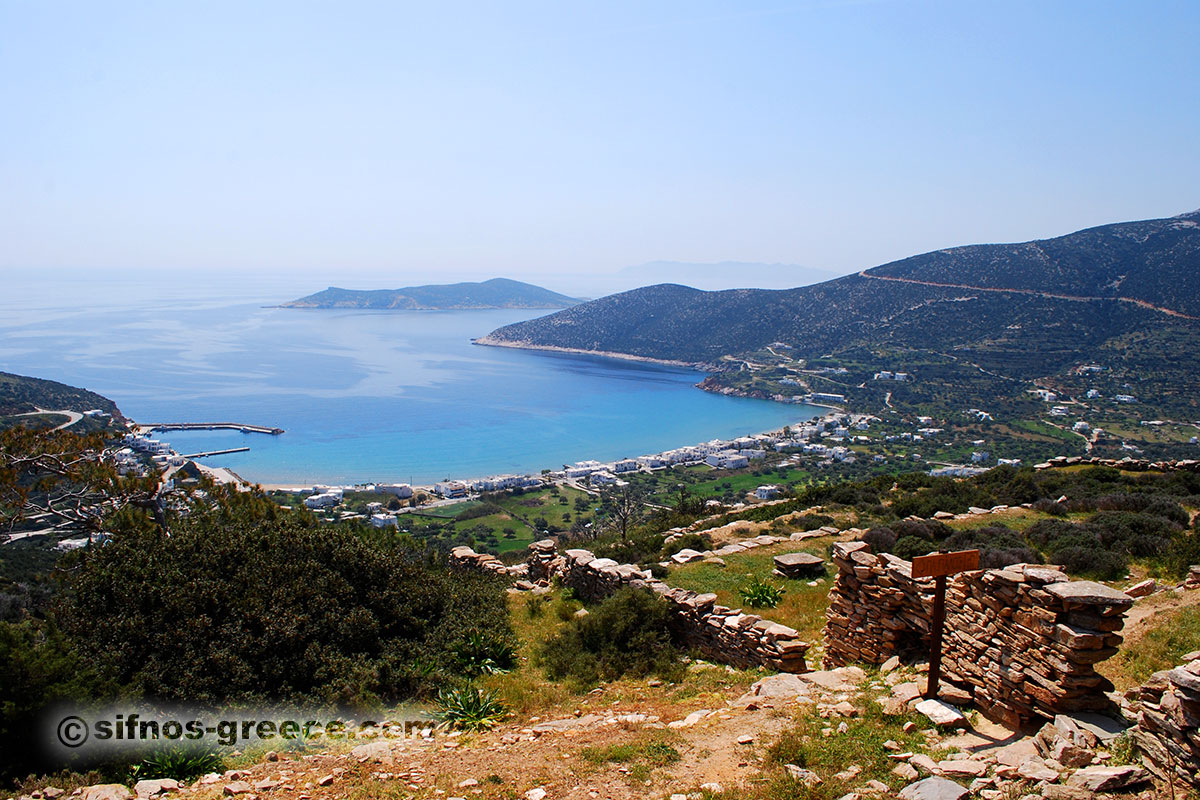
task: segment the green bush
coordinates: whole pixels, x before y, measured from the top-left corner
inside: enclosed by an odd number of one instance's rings
[[[946,549],[952,551],[971,549],[980,549],[980,566],[984,569],[999,568],[1020,563],[1042,563],[1042,556],[1027,545],[1018,533],[1002,525],[996,525],[955,532],[942,543]]]
[[[132,525],[117,531],[107,546],[88,549],[70,569],[59,619],[87,659],[104,666],[123,689],[135,695],[199,703],[239,701],[310,701],[355,704],[404,698],[460,678],[459,652],[474,631],[498,640],[510,636],[503,590],[496,578],[466,571],[452,571],[423,552],[389,550],[389,538],[340,526],[319,526],[308,513],[284,511],[254,493],[227,492],[214,487],[210,495],[217,507],[169,520],[170,536]]]
[[[628,674],[638,677],[655,674],[667,677],[677,674],[679,652],[673,641],[670,626],[670,614],[667,604],[649,590],[624,588],[603,601],[584,617],[572,617],[561,630],[550,637],[539,650],[538,661],[551,679],[570,679],[581,685],[592,685],[601,680],[613,680]]]
[[[505,637],[474,630],[453,648],[460,670],[469,677],[476,677],[483,674],[499,674],[511,669],[516,659],[514,642],[511,637]]]
[[[1200,530],[1194,530],[1177,538],[1170,546],[1167,553],[1167,569],[1169,574],[1176,579],[1182,579],[1187,576],[1190,566],[1200,564]]]
[[[41,739],[30,734],[38,729],[43,711],[61,701],[107,700],[115,693],[115,687],[106,682],[51,623],[27,620],[19,623],[0,622],[0,754],[0,779],[18,777],[16,770],[44,772],[62,766],[45,762]]]

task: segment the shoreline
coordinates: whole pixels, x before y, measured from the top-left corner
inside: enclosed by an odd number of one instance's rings
[[[470,339],[473,345],[559,353],[570,355],[584,355],[683,368],[706,373],[711,372],[711,365],[701,362],[689,362],[640,356],[622,353],[513,342],[495,339],[486,336]],[[797,405],[815,409],[825,409],[825,413],[814,413],[809,416],[766,430],[745,434],[751,436],[780,434],[784,427],[803,424],[836,413],[848,413],[845,407],[810,401],[795,404],[778,403],[782,405]],[[267,491],[282,491],[325,484],[316,479],[306,483],[275,481],[245,481],[250,485],[260,486]],[[773,403],[780,402],[772,399],[757,397],[743,392],[734,391],[715,393]],[[394,481],[376,476],[373,480],[361,483],[345,484],[343,488],[393,482],[404,483],[399,479]],[[454,477],[450,479],[467,483],[492,476],[474,476],[470,477]],[[412,484],[414,489],[432,490],[432,484]],[[693,446],[704,442],[682,444],[670,449]],[[698,383],[692,387],[708,392],[712,392]],[[525,473],[532,476],[541,475],[540,469],[538,473]],[[128,420],[129,424],[136,427],[138,423]]]
[[[682,367],[708,373],[708,365],[704,362],[689,362],[640,356],[625,353],[571,348],[547,345],[538,345],[526,342],[516,342],[491,338],[490,334],[472,339],[471,343],[475,345],[534,351],[552,352],[577,355],[586,355],[670,366]]]
[[[826,409],[826,413],[813,415],[787,423],[785,425],[747,434],[747,436],[772,435],[782,433],[784,427],[800,425],[825,417],[832,413],[846,413],[845,408],[823,404],[805,402],[805,406]],[[259,486],[266,491],[283,491],[299,488],[311,488],[318,485],[334,486],[334,484],[326,484],[316,480],[309,482],[252,481],[244,479],[248,485]],[[338,485],[342,488],[347,488],[384,483],[403,483],[404,481],[377,477],[371,481]],[[451,477],[450,480],[468,483],[492,476]],[[413,489],[432,490],[432,484],[415,484],[411,484]],[[703,444],[704,442],[678,445],[675,449]],[[525,473],[538,478],[542,474],[538,473]],[[672,469],[680,465],[671,465],[664,469]],[[556,468],[548,468],[552,473]],[[560,465],[559,469],[567,465]]]

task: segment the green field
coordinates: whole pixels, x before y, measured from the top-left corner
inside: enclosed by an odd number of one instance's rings
[[[829,591],[835,571],[831,565],[827,567],[826,577],[818,580],[816,587],[810,587],[807,580],[789,580],[772,575],[774,556],[794,552],[809,552],[826,559],[832,538],[811,539],[801,545],[784,543],[723,557],[727,565],[699,562],[671,568],[666,580],[669,585],[704,593],[717,593],[717,603],[733,608],[742,608],[747,612],[793,627],[808,641],[815,641],[824,626]],[[753,577],[762,578],[787,589],[783,599],[776,608],[748,608],[738,593]]]

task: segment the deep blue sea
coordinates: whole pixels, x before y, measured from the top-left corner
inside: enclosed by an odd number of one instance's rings
[[[139,422],[230,421],[285,428],[280,437],[232,432],[175,432],[160,435],[181,453],[250,446],[250,452],[210,458],[204,463],[231,468],[249,480],[272,484],[349,483],[392,480],[427,483],[448,477],[467,478],[505,472],[533,472],[588,458],[607,460],[776,428],[815,416],[819,409],[715,395],[693,388],[702,375],[693,371],[604,358],[554,354],[475,346],[469,340],[508,323],[548,313],[543,311],[381,312],[264,308],[307,292],[267,285],[195,286],[186,281],[39,280],[18,281],[0,303],[0,370],[83,386],[113,399],[126,415]]]

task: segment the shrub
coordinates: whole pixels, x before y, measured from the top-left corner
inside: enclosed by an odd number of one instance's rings
[[[1190,532],[1177,538],[1167,550],[1167,569],[1169,574],[1176,579],[1182,579],[1187,576],[1190,566],[1200,563],[1200,529]]]
[[[897,537],[895,533],[891,528],[885,527],[879,527],[868,530],[862,537],[862,541],[868,544],[874,553],[892,553],[897,542]]]
[[[1032,504],[1033,509],[1052,516],[1061,517],[1066,516],[1068,512],[1066,505],[1047,498],[1043,498],[1036,501]]]
[[[494,691],[485,690],[477,686],[471,685],[462,688],[440,692],[436,701],[435,716],[453,727],[465,730],[482,730],[491,728],[507,715],[507,708],[499,699],[498,694]]]
[[[754,608],[775,608],[781,601],[786,592],[785,588],[776,585],[761,578],[755,577],[744,587],[739,590],[740,595],[745,603]]]
[[[627,674],[640,677],[651,674],[670,676],[678,671],[678,650],[673,642],[669,622],[670,613],[666,603],[648,590],[624,588],[594,607],[586,617],[574,617],[558,632],[549,638],[539,650],[538,659],[549,677],[555,679],[569,678],[579,684],[591,685],[601,680],[612,680]]]
[[[1102,580],[1116,580],[1122,578],[1128,571],[1128,559],[1122,554],[1091,547],[1069,546],[1053,552],[1050,557],[1073,575]]]
[[[515,647],[510,637],[503,637],[474,630],[469,633],[460,643],[453,648],[459,667],[469,677],[475,677],[484,674],[496,674],[506,672],[511,669],[515,661]]]
[[[197,703],[245,701],[315,701],[353,704],[404,698],[459,678],[458,650],[474,631],[499,639],[510,635],[502,587],[495,578],[467,571],[450,571],[423,551],[398,551],[349,527],[319,526],[309,514],[283,511],[259,495],[211,489],[216,507],[169,520],[170,536],[132,526],[117,533],[106,547],[88,549],[68,573],[60,620],[85,657],[110,669],[117,683],[132,694]]]
[[[1025,543],[1018,533],[1002,525],[997,525],[955,532],[942,545],[949,550],[980,549],[980,566],[984,569],[998,568],[1020,563],[1042,563],[1042,557]]]

